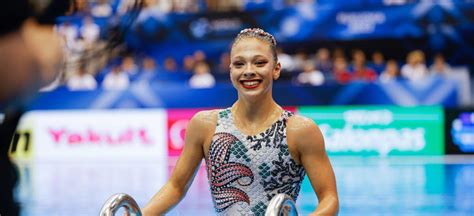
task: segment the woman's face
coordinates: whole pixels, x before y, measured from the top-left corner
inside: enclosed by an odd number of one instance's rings
[[[271,94],[273,80],[278,78],[280,74],[281,64],[274,62],[270,45],[266,42],[256,38],[242,38],[233,45],[230,56],[230,78],[239,95],[248,98],[257,98],[263,95]]]

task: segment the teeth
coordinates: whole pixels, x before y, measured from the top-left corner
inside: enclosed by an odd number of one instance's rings
[[[258,84],[260,82],[256,81],[244,81],[243,83],[248,86],[254,86]]]

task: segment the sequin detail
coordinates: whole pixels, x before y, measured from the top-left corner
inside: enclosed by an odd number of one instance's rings
[[[285,110],[280,118],[265,131],[254,136],[245,135],[236,128],[230,108],[219,111],[216,131],[213,137],[206,163],[211,192],[216,212],[220,215],[264,215],[267,206],[272,197],[279,193],[285,193],[296,200],[300,190],[301,183],[305,175],[304,168],[293,160],[289,153],[286,138],[286,121],[293,114]]]

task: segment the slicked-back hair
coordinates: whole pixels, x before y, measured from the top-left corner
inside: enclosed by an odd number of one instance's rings
[[[276,49],[276,41],[274,37],[269,33],[259,28],[247,28],[240,31],[240,32],[235,38],[232,44],[232,47],[241,40],[247,38],[255,38],[265,42],[268,43],[271,49],[272,54],[275,65],[278,61]]]

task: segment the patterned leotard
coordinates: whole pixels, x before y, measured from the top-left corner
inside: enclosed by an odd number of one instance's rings
[[[285,110],[280,118],[266,131],[254,136],[245,135],[236,128],[230,109],[228,108],[219,112],[217,127],[210,146],[209,155],[206,159],[206,166],[215,210],[220,215],[263,215],[270,201],[276,194],[285,193],[296,201],[305,172],[303,166],[294,161],[289,154],[286,136],[286,121],[293,114]]]

